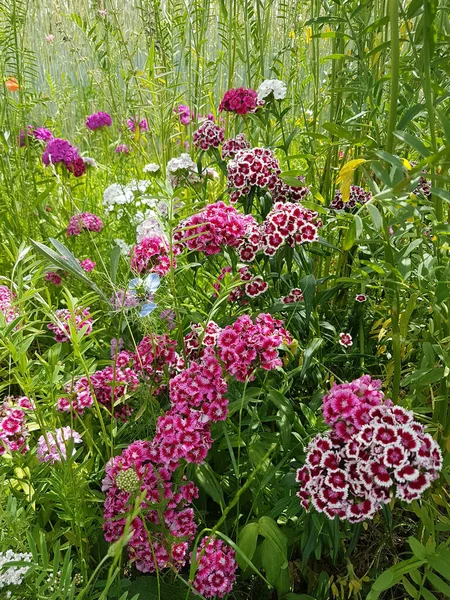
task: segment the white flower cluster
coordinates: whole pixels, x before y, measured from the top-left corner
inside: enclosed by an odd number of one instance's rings
[[[125,256],[129,256],[130,251],[132,246],[128,244],[122,239],[116,238],[118,239],[114,239],[115,244],[119,247],[122,255]]]
[[[259,87],[257,91],[258,99],[262,100],[272,94],[275,99],[280,100],[285,98],[287,91],[287,87],[285,83],[280,80],[275,79],[271,80],[265,80]]]
[[[137,243],[141,242],[143,238],[147,237],[156,236],[165,238],[166,237],[162,227],[155,213],[149,210],[144,219],[137,225],[136,232]]]
[[[84,157],[82,157],[82,159],[85,165],[95,168],[97,167],[97,164],[94,158],[86,156]]]
[[[29,571],[30,567],[28,566],[12,566],[6,569],[2,569],[6,563],[23,561],[29,563],[31,567],[32,557],[31,553],[15,553],[11,550],[7,550],[6,552],[0,552],[0,589],[1,589],[9,585],[20,585],[22,582],[25,574]]]
[[[179,158],[172,158],[167,164],[166,170],[168,182],[174,187],[175,187],[181,183],[188,182],[192,184],[200,183],[201,179],[198,174],[197,166],[196,164],[187,153],[183,153]]]
[[[151,183],[149,180],[132,180],[129,184],[125,185],[117,184],[112,184],[105,189],[103,195],[103,203],[106,213],[110,213],[116,210],[117,218],[121,218],[124,214],[123,207],[127,205],[131,208],[136,209],[148,207],[155,207],[159,200],[145,195],[147,189]]]
[[[158,164],[156,163],[149,163],[143,167],[143,172],[148,173],[154,173],[158,172],[160,168]]]

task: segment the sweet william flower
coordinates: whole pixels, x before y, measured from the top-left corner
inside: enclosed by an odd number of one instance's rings
[[[258,99],[263,100],[267,98],[271,95],[273,95],[273,99],[280,100],[285,99],[287,91],[287,86],[283,81],[276,79],[271,80],[265,80],[259,87],[257,91]]]
[[[88,116],[86,120],[86,126],[92,131],[96,130],[103,127],[110,127],[112,124],[112,120],[111,116],[107,113],[103,111],[99,111]]]
[[[343,332],[339,334],[339,344],[344,347],[347,348],[352,346],[353,344],[352,336],[348,333],[343,333]]]

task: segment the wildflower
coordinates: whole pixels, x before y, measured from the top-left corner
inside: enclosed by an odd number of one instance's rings
[[[50,282],[59,287],[62,283],[62,276],[57,273],[53,271],[49,272],[45,276],[46,281]]]
[[[197,568],[194,579],[193,584],[194,589],[200,594],[207,598],[217,597],[222,598],[227,594],[231,593],[236,577],[237,565],[235,551],[223,541],[212,536],[203,538],[197,550],[196,555]]]
[[[112,124],[112,118],[108,113],[101,111],[93,114],[87,117],[86,122],[86,126],[92,131],[96,130],[103,127],[110,127]]]
[[[184,336],[184,344],[187,356],[192,360],[194,359],[198,360],[205,355],[205,350],[211,350],[216,347],[219,335],[222,330],[215,322],[211,320],[206,325],[190,323],[190,332]]]
[[[188,106],[182,104],[175,108],[174,109],[174,113],[176,113],[180,118],[180,122],[185,125],[189,125],[192,120],[193,120],[193,114]]]
[[[287,87],[285,83],[280,80],[274,79],[272,80],[265,80],[259,87],[257,91],[258,99],[263,100],[273,94],[273,99],[280,100],[285,99],[287,91]]]
[[[261,228],[261,243],[264,253],[270,256],[274,255],[281,246],[286,244],[294,248],[296,244],[302,244],[318,240],[318,227],[322,224],[317,218],[318,214],[298,204],[277,202],[267,216]]]
[[[7,451],[13,452],[18,451],[25,454],[29,449],[26,440],[28,436],[28,429],[26,423],[26,411],[33,409],[33,405],[27,397],[24,396],[20,398],[5,397],[2,403],[0,403],[0,456]]]
[[[223,143],[222,150],[222,159],[233,158],[235,157],[239,150],[243,150],[251,148],[251,144],[246,138],[245,133],[240,133],[234,138],[230,138]]]
[[[93,322],[88,308],[85,309],[77,308],[73,314],[67,309],[60,309],[56,311],[56,322],[53,322],[48,325],[48,329],[54,332],[55,341],[61,343],[70,341],[71,331],[70,325],[72,324],[77,332],[81,332],[83,336],[89,335],[92,331],[92,326]]]
[[[353,210],[359,204],[364,204],[371,199],[371,193],[365,191],[361,186],[352,185],[350,188],[349,200],[345,203],[342,198],[342,193],[340,190],[336,190],[335,196],[333,200],[330,204],[330,208],[336,210],[341,210],[345,209],[347,211]]]
[[[14,320],[19,314],[17,309],[13,306],[13,302],[16,297],[14,293],[5,285],[0,285],[0,310],[7,324]]]
[[[255,322],[247,315],[242,315],[231,325],[224,328],[220,334],[217,342],[218,350],[218,356],[227,371],[239,381],[243,382],[255,379],[255,370],[259,368],[271,370],[283,365],[277,351],[283,342],[288,344],[292,341],[288,333],[282,326],[282,321],[274,319],[271,315],[262,313],[256,316]]]
[[[143,172],[148,173],[155,173],[160,170],[160,166],[156,163],[150,163],[146,165],[145,165],[143,169]]]
[[[157,237],[164,238],[165,234],[163,230],[159,220],[155,215],[154,211],[148,211],[145,218],[142,222],[137,225],[136,232],[136,239],[139,244],[143,239],[149,237]]]
[[[40,462],[48,462],[51,464],[67,459],[67,447],[68,443],[76,444],[82,442],[81,436],[69,427],[64,427],[56,429],[55,433],[49,432],[45,435],[41,435],[38,440],[38,446],[36,456]],[[76,452],[75,448],[73,447],[72,452],[72,456],[74,456]]]
[[[43,163],[47,166],[51,164],[63,163],[67,168],[79,158],[78,150],[66,140],[59,138],[53,138],[48,142],[43,154],[42,159]]]
[[[67,165],[67,168],[69,172],[73,173],[75,177],[79,177],[85,174],[86,172],[86,164],[82,157],[78,156],[74,161]]]
[[[168,275],[171,267],[176,269],[176,263],[174,257],[171,261],[169,254],[169,247],[165,239],[160,236],[144,237],[132,250],[131,261],[130,265],[133,271],[140,274],[147,273],[156,273],[162,276]]]
[[[51,131],[45,128],[37,128],[32,130],[32,134],[35,139],[42,141],[48,142],[54,139],[53,135]]]
[[[182,153],[179,158],[172,158],[167,164],[166,171],[169,182],[174,187],[186,182],[193,184],[199,183],[201,181],[196,164],[187,153]]]
[[[294,303],[299,302],[304,300],[304,298],[302,290],[298,288],[293,288],[289,293],[288,295],[282,298],[282,302],[285,304]]]
[[[5,81],[5,86],[7,90],[13,92],[17,92],[20,88],[17,78],[13,77],[7,77]]]
[[[169,375],[173,373],[178,362],[179,357],[175,350],[176,345],[176,341],[169,338],[167,335],[150,334],[144,337],[138,345],[133,359],[136,371],[141,374],[147,379],[151,379],[152,382],[158,386],[157,392],[162,391],[161,385],[167,373]]]
[[[226,111],[233,112],[244,115],[250,112],[254,112],[260,105],[256,91],[252,89],[247,89],[242,87],[240,88],[234,88],[227,91],[224,96],[219,106],[219,111]]]
[[[145,118],[139,119],[136,115],[136,117],[127,119],[127,124],[128,128],[131,132],[137,129],[142,132],[143,131],[148,131],[149,128],[148,125],[147,119]]]
[[[125,144],[119,144],[116,148],[115,152],[118,153],[122,153],[127,154],[132,150]]]
[[[258,187],[262,189],[267,187],[270,191],[275,185],[278,179],[278,176],[281,171],[278,161],[270,150],[266,148],[254,148],[247,150],[241,150],[237,152],[234,158],[227,165],[227,186],[231,194],[230,197],[231,202],[235,202],[243,195],[248,195],[253,187]]]
[[[89,272],[93,271],[95,269],[96,265],[96,263],[90,259],[89,258],[82,260],[80,263],[80,265],[84,271]]]
[[[351,347],[353,344],[352,337],[349,333],[345,333],[341,332],[339,335],[339,344],[346,348]]]
[[[117,247],[119,247],[120,251],[123,256],[128,256],[130,253],[132,246],[128,244],[123,240],[119,238],[115,238],[114,241]]]
[[[204,151],[206,151],[210,148],[213,147],[217,148],[224,140],[224,129],[215,124],[213,121],[205,120],[193,134],[193,141],[194,145]]]
[[[255,276],[252,280],[245,284],[244,288],[247,296],[254,298],[266,292],[269,286],[267,282],[265,282],[261,276]]]
[[[91,213],[85,212],[72,216],[69,221],[69,224],[66,231],[67,236],[73,236],[71,235],[79,236],[85,230],[95,232],[100,232],[103,228],[103,223],[100,218]]]
[[[94,158],[93,158],[86,156],[84,157],[82,157],[82,159],[85,165],[93,168],[97,168],[97,163]]]
[[[305,185],[292,186],[288,185],[279,177],[277,177],[270,186],[270,191],[273,202],[301,202],[305,196],[310,192],[309,188]],[[303,176],[297,176],[296,179],[303,183],[305,180]]]
[[[362,303],[366,301],[367,299],[367,295],[365,294],[357,294],[355,297],[355,301],[359,303]]]
[[[190,250],[201,251],[208,255],[217,254],[225,247],[240,247],[250,227],[257,225],[255,219],[250,215],[241,215],[234,207],[226,205],[221,201],[209,205],[204,209],[181,222],[175,230],[173,238],[179,247],[184,246]]]
[[[4,552],[0,552],[0,589],[4,588],[11,585],[17,586],[21,584],[25,576],[31,568],[32,564],[32,553],[16,553],[9,549]],[[29,563],[29,566],[22,566],[16,565],[5,568],[6,563],[22,562]],[[8,599],[8,591],[6,596]]]

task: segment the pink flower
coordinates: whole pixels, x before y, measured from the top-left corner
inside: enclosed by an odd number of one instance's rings
[[[90,259],[89,258],[82,260],[80,263],[80,265],[84,271],[89,272],[93,271],[95,269],[96,265],[96,263]]]
[[[72,216],[69,221],[69,224],[66,231],[67,236],[71,236],[73,235],[77,236],[81,234],[83,230],[86,230],[96,232],[100,232],[103,228],[103,223],[100,218],[95,215],[91,213],[85,212]]]
[[[355,301],[361,303],[365,302],[367,299],[367,295],[365,294],[357,294],[355,297]]]
[[[193,584],[194,589],[200,594],[207,598],[212,598],[217,597],[222,598],[227,594],[231,593],[236,577],[237,563],[235,559],[235,551],[223,541],[212,536],[203,538],[197,550],[196,557],[197,567]]]
[[[248,142],[244,133],[239,133],[241,134],[237,134],[236,138],[231,138],[227,140],[223,143],[222,150],[222,160],[229,158],[233,159],[240,150],[245,150],[251,148],[250,142]]]
[[[185,125],[189,125],[192,120],[193,120],[193,114],[188,106],[182,104],[175,108],[174,109],[174,113],[178,114],[180,118],[180,122]]]
[[[252,89],[247,89],[242,87],[240,88],[234,88],[227,91],[224,96],[219,106],[219,111],[228,111],[243,115],[256,110],[256,109],[263,104],[258,100],[257,92]]]
[[[71,333],[71,324],[77,332],[82,332],[83,336],[89,335],[92,331],[93,322],[88,308],[84,309],[78,308],[73,314],[67,309],[60,309],[56,311],[56,321],[49,324],[48,329],[54,332],[55,337],[55,341],[62,343],[70,341]]]
[[[318,229],[321,225],[321,221],[317,219],[318,213],[305,208],[300,204],[277,202],[267,216],[262,226],[261,244],[265,254],[270,256],[274,255],[281,246],[286,245],[294,247],[298,244],[302,244],[317,241],[318,237]]]
[[[12,452],[19,451],[23,454],[29,450],[26,440],[28,436],[28,429],[26,423],[26,411],[31,410],[33,406],[30,400],[25,396],[20,398],[6,397],[0,404],[0,457],[7,451]]]
[[[176,268],[176,263],[175,258],[170,259],[170,250],[166,241],[160,236],[152,236],[143,238],[133,249],[131,256],[131,267],[134,272],[141,274],[153,272],[165,277],[169,272],[171,268]]]
[[[193,134],[193,141],[194,145],[204,151],[207,151],[210,147],[219,148],[217,147],[224,142],[224,129],[220,127],[210,120],[205,120]]]
[[[93,114],[87,117],[86,121],[86,125],[89,129],[93,131],[100,128],[105,127],[110,127],[112,124],[112,118],[108,113],[101,111],[98,112]]]
[[[127,154],[133,149],[129,148],[126,144],[119,144],[116,148],[115,152],[118,153],[122,153]]]
[[[54,433],[48,431],[45,436],[41,435],[38,440],[38,446],[36,454],[37,457],[40,462],[48,462],[51,464],[67,459],[67,446],[70,442],[72,445],[72,456],[74,456],[76,452],[74,445],[82,442],[81,436],[69,427],[58,428]]]
[[[136,117],[127,119],[127,124],[128,128],[131,132],[137,129],[142,132],[143,131],[148,131],[149,128],[148,125],[147,119],[145,118],[139,119],[136,115]]]
[[[350,188],[350,193],[348,201],[345,203],[342,198],[342,193],[340,190],[336,190],[335,196],[330,204],[329,208],[336,210],[352,210],[359,204],[364,204],[371,199],[371,192],[366,192],[361,186],[351,185]]]
[[[13,302],[16,297],[14,293],[5,285],[0,285],[0,312],[2,313],[6,323],[9,323],[18,317],[19,313],[16,307],[13,306]]]
[[[293,288],[289,293],[288,295],[282,298],[282,302],[286,304],[299,302],[304,300],[303,293],[301,289],[297,288]]]
[[[353,345],[352,336],[348,333],[340,333],[339,336],[339,344],[346,348],[350,347]]]

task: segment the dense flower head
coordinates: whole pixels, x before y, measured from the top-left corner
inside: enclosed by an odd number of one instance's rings
[[[193,583],[193,587],[198,593],[207,598],[212,598],[217,597],[222,598],[227,594],[231,593],[236,577],[237,566],[235,551],[223,541],[212,536],[203,538],[197,549],[196,558],[197,567]]]
[[[273,202],[301,202],[304,197],[310,192],[309,188],[305,185],[291,186],[283,182],[282,178],[278,178],[271,187],[271,194]],[[305,178],[302,176],[297,176],[296,179],[303,183]]]
[[[254,322],[249,315],[242,315],[231,325],[224,328],[218,337],[218,356],[228,373],[241,382],[254,379],[256,369],[261,368],[267,370],[274,369],[283,365],[278,350],[282,343],[288,344],[292,343],[289,333],[283,328],[281,320],[274,319],[270,314],[261,313],[257,315]]]
[[[273,95],[273,99],[280,100],[285,99],[287,91],[287,86],[283,81],[276,79],[270,80],[265,80],[259,87],[257,91],[258,99],[263,100]]]
[[[228,158],[233,159],[240,150],[245,150],[251,148],[251,144],[246,138],[245,133],[241,133],[236,135],[236,137],[227,139],[223,144],[221,153],[223,161]]]
[[[190,250],[201,251],[208,255],[217,254],[225,247],[239,247],[243,242],[250,227],[257,224],[255,220],[251,215],[242,215],[233,207],[221,201],[207,205],[204,209],[181,222],[175,230],[173,237],[178,246],[184,246]]]
[[[82,442],[82,437],[68,426],[54,430],[56,432],[47,432],[46,435],[41,435],[38,440],[38,446],[36,456],[40,462],[48,462],[53,465],[56,462],[60,462],[67,459],[67,447],[70,442],[72,445],[72,457],[76,452],[74,445]]]
[[[362,205],[366,203],[370,200],[372,196],[371,192],[366,192],[362,187],[355,185],[350,185],[350,191],[349,198],[347,202],[343,202],[342,193],[340,190],[336,190],[334,199],[330,204],[330,208],[336,210],[342,210],[351,211],[356,208],[358,204]]]
[[[85,230],[95,232],[100,232],[103,228],[103,223],[101,219],[97,216],[91,213],[85,212],[78,214],[74,215],[70,218],[68,226],[66,232],[67,236],[79,236]]]
[[[4,552],[0,552],[0,590],[8,586],[18,586],[22,583],[25,576],[32,567],[33,566],[32,553],[13,552],[10,548]],[[13,565],[5,568],[6,563],[16,563],[29,563],[24,565]],[[11,598],[11,592],[6,592],[5,598]]]
[[[16,296],[8,287],[4,285],[0,285],[0,309],[5,319],[6,323],[9,323],[15,319],[19,314],[17,308],[13,306],[13,302]]]
[[[171,262],[170,254],[170,249],[166,240],[160,236],[144,237],[132,250],[130,265],[133,271],[140,274],[151,273],[156,273],[162,276],[166,276],[169,272],[171,267],[176,268],[176,262],[174,257]]]
[[[66,140],[59,138],[52,138],[47,144],[42,157],[43,162],[47,167],[51,164],[63,163],[68,168],[80,157],[77,149]]]
[[[151,442],[138,440],[134,442],[108,463],[105,469],[106,473],[102,489],[107,492],[104,507],[104,523],[103,527],[105,538],[108,542],[116,542],[123,534],[127,516],[134,508],[133,498],[143,496],[140,514],[131,522],[131,536],[127,543],[129,558],[139,571],[146,573],[169,567],[180,569],[186,561],[189,542],[194,538],[197,527],[195,522],[193,509],[189,506],[198,495],[198,490],[195,485],[184,478],[177,485],[172,479],[172,473],[158,459],[158,452]]]
[[[36,128],[32,130],[32,136],[36,139],[42,141],[48,142],[55,138],[54,137],[51,131],[45,128],[40,127],[42,128]]]
[[[96,266],[96,263],[90,259],[88,258],[81,261],[80,260],[80,265],[83,270],[87,272],[90,272],[94,270]]]
[[[351,522],[358,522],[372,517],[381,506],[390,502],[393,497],[409,502],[419,499],[424,491],[438,478],[442,465],[442,455],[437,443],[413,417],[413,413],[384,398],[379,381],[373,381],[366,375],[351,383],[335,386],[324,399],[324,417],[331,426],[331,431],[315,437],[308,446],[305,466],[298,471],[297,480],[301,485],[298,495],[304,508],[309,508],[310,501],[319,512],[324,512],[331,520],[336,516]]]
[[[236,202],[241,196],[249,194],[253,187],[266,188],[272,191],[279,180],[279,175],[281,171],[278,161],[269,148],[252,148],[238,151],[235,156],[227,165],[227,186],[230,193],[230,198],[231,202]]]
[[[129,153],[132,149],[125,144],[123,143],[120,144],[119,143],[115,150],[116,153],[129,154]]]
[[[175,349],[177,344],[176,340],[170,339],[167,334],[155,334],[154,333],[145,336],[138,345],[134,357],[135,370],[144,377],[151,380],[156,385],[161,386],[166,374],[173,373],[179,361],[179,357]],[[163,389],[158,388],[155,393]]]
[[[219,106],[219,111],[228,111],[243,115],[256,110],[261,104],[258,100],[257,94],[255,90],[241,87],[242,88],[234,88],[227,91],[224,96]]]
[[[67,165],[67,170],[72,173],[75,177],[79,177],[85,174],[86,172],[86,164],[84,160],[81,156],[78,156],[74,161]]]
[[[26,441],[28,436],[28,429],[26,423],[26,415],[28,410],[32,410],[34,407],[33,403],[25,396],[17,398],[7,397],[0,403],[0,456],[7,451],[14,452],[26,453],[29,449]]]
[[[48,329],[54,332],[55,340],[56,341],[61,343],[70,341],[71,331],[71,323],[77,332],[82,332],[84,337],[92,332],[93,326],[93,322],[88,308],[85,309],[77,308],[72,315],[69,309],[60,309],[56,311],[56,320],[48,325]]]
[[[195,146],[205,151],[212,147],[219,148],[217,147],[224,142],[224,129],[207,118],[193,134],[193,142]]]
[[[222,330],[214,321],[210,320],[204,325],[191,322],[189,333],[184,336],[184,344],[186,355],[192,360],[201,358],[204,354],[206,349],[213,349],[216,347],[219,335]]]
[[[68,397],[60,397],[57,403],[57,409],[64,413],[74,411],[80,414],[94,405],[94,396],[97,401],[108,409],[116,418],[125,420],[132,412],[132,408],[124,403],[124,398],[127,393],[136,390],[139,384],[138,376],[131,367],[118,365],[126,359],[127,363],[131,361],[131,355],[119,353],[117,362],[115,366],[108,366],[93,373],[90,377],[82,376],[72,385],[67,386],[66,391]]]
[[[168,161],[166,168],[167,179],[172,186],[176,187],[181,184],[187,183],[194,184],[201,182],[201,178],[198,172],[198,169],[196,164],[187,153],[183,153],[177,158],[173,158]]]
[[[279,248],[285,244],[294,247],[298,244],[317,241],[318,237],[318,229],[321,225],[321,221],[317,219],[317,213],[305,208],[299,204],[277,202],[267,216],[262,226],[262,244],[263,250],[266,255],[274,255]]]
[[[203,412],[188,408],[181,415],[176,408],[173,408],[164,415],[158,418],[155,436],[153,442],[154,447],[158,457],[158,461],[165,465],[168,470],[175,470],[179,465],[181,460],[191,463],[199,464],[203,463],[213,443],[210,432],[209,417]]]
[[[422,196],[427,197],[431,196],[431,188],[432,184],[431,180],[427,179],[425,176],[427,173],[426,169],[422,169],[421,173],[422,173],[420,177],[416,187],[412,192],[413,195],[418,196]],[[415,160],[410,162],[411,167],[415,167],[417,164]]]
[[[112,125],[112,118],[108,113],[101,111],[93,114],[87,117],[86,121],[86,125],[89,129],[93,131],[102,127],[108,127]]]
[[[178,115],[179,115],[180,121],[182,124],[187,125],[192,121],[194,116],[190,109],[187,105],[181,104],[178,107],[174,108],[174,113]]]
[[[136,117],[127,119],[127,124],[128,128],[131,132],[137,129],[142,132],[143,131],[148,131],[149,128],[148,123],[146,118],[138,119],[140,118],[136,116]]]
[[[227,389],[227,384],[223,376],[221,367],[217,360],[211,352],[205,352],[199,362],[191,362],[190,366],[170,380],[170,398],[173,409],[182,415],[188,415],[191,408],[199,409],[208,419],[214,422],[225,419],[228,411],[228,401],[225,396]]]
[[[299,288],[293,288],[289,293],[288,295],[282,298],[282,303],[287,304],[299,302],[304,300],[303,291]]]
[[[264,281],[261,276],[255,276],[249,281],[244,285],[245,294],[250,298],[254,298],[264,293],[268,290],[269,286],[268,282]]]

